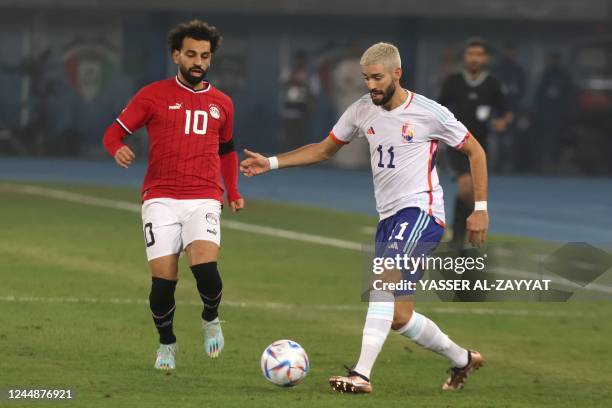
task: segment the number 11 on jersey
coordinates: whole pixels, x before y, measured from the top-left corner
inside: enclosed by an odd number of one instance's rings
[[[393,164],[394,158],[394,148],[395,147],[391,146],[387,149],[387,153],[389,154],[389,162],[386,166],[388,168],[395,168],[395,165]],[[383,163],[383,146],[379,145],[377,149],[377,150],[379,154],[379,160],[378,167],[382,168],[386,167]]]
[[[207,130],[208,116],[207,111],[197,110],[193,112],[193,124],[192,121],[192,110],[185,110],[186,115],[185,124],[185,128],[184,130],[186,135],[193,133],[199,135],[205,135]]]

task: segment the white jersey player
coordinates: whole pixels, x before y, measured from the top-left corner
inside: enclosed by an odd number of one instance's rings
[[[278,168],[312,164],[329,159],[344,145],[356,137],[366,137],[370,146],[372,171],[377,208],[380,218],[376,235],[377,256],[393,257],[397,254],[413,254],[418,244],[429,244],[428,251],[433,250],[442,237],[444,226],[443,194],[435,167],[437,148],[441,141],[465,153],[469,157],[476,201],[474,211],[467,219],[470,242],[477,245],[485,241],[488,228],[488,215],[486,209],[487,181],[486,159],[484,151],[476,140],[448,109],[425,97],[401,88],[400,83],[402,72],[399,51],[392,44],[378,43],[366,50],[360,61],[362,71],[369,93],[352,104],[344,113],[325,140],[270,158],[245,150],[247,157],[240,166],[244,176],[251,177]],[[357,365],[345,376],[330,377],[331,388],[340,392],[371,393],[370,374],[375,361],[391,329],[419,344],[448,358],[452,365],[450,377],[443,383],[443,390],[461,390],[468,375],[484,363],[480,353],[462,348],[455,343],[431,320],[415,311],[412,300],[397,301],[396,296],[413,293],[409,291],[390,292],[372,289],[363,333],[361,353]],[[388,270],[389,277],[404,271]],[[412,280],[419,274],[410,274]]]
[[[346,144],[356,137],[366,137],[370,145],[371,161],[377,209],[381,219],[386,219],[404,208],[417,207],[434,216],[439,222],[444,223],[443,192],[439,182],[435,164],[439,140],[459,150],[471,135],[461,122],[457,121],[450,111],[437,103],[421,95],[405,90],[406,96],[400,105],[388,112],[384,107],[373,103],[370,94],[366,94],[347,109],[333,128],[330,138],[339,144]]]

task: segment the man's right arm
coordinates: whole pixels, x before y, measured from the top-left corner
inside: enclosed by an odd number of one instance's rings
[[[258,175],[277,168],[301,166],[313,164],[327,160],[333,156],[343,145],[347,144],[359,134],[359,128],[357,122],[357,112],[359,100],[346,110],[335,125],[327,138],[320,142],[306,145],[292,151],[268,158],[245,149],[246,159],[241,162],[240,169],[245,176],[250,177]]]
[[[103,138],[103,143],[106,149],[109,153],[121,167],[127,168],[134,160],[135,156],[131,149],[123,143],[123,139],[129,134],[145,125],[150,118],[151,112],[152,98],[147,88],[143,88],[132,98],[126,107],[112,125],[107,128]]]
[[[291,167],[309,165],[328,160],[337,153],[344,143],[335,142],[332,135],[320,142],[306,145],[292,151],[278,155],[278,167]]]
[[[272,169],[287,167],[293,167],[313,164],[327,160],[333,156],[345,143],[333,138],[335,137],[331,135],[319,143],[309,144],[289,152],[283,153],[271,158],[267,158],[259,153],[252,152],[246,149],[244,151],[247,157],[240,165],[240,170],[245,176],[250,177],[262,174]]]
[[[123,143],[123,139],[129,134],[116,122],[107,128],[103,138],[103,145],[109,153],[115,160],[119,166],[126,168],[132,163],[135,158],[135,155],[129,147]]]

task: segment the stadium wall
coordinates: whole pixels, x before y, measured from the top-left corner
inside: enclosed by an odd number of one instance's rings
[[[103,132],[137,89],[147,83],[173,74],[176,70],[169,60],[164,35],[173,24],[196,16],[219,26],[225,38],[224,45],[215,57],[210,74],[211,81],[234,98],[236,109],[236,132],[238,141],[263,151],[275,151],[278,145],[279,117],[279,78],[294,52],[305,51],[308,57],[310,74],[317,78],[319,87],[309,133],[312,141],[324,138],[345,104],[337,95],[341,92],[333,73],[341,61],[356,56],[372,42],[384,40],[396,43],[402,52],[405,71],[405,86],[413,87],[430,97],[436,97],[436,86],[430,79],[440,64],[440,54],[444,45],[459,46],[467,35],[484,35],[499,43],[509,39],[518,46],[520,58],[530,65],[529,75],[535,79],[544,57],[540,51],[555,47],[561,50],[567,38],[593,33],[592,23],[527,22],[447,19],[420,19],[409,17],[280,16],[196,12],[185,13],[123,11],[65,10],[26,12],[22,9],[4,9],[0,18],[0,85],[3,91],[0,97],[0,128],[9,129],[17,144],[0,142],[0,154],[103,156],[100,141]],[[140,149],[146,149],[145,140],[135,138],[133,142]],[[359,77],[353,87],[361,87]]]

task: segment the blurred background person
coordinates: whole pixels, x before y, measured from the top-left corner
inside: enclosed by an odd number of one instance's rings
[[[513,116],[509,109],[498,80],[492,77],[486,69],[489,59],[489,51],[487,42],[480,38],[471,38],[466,43],[464,51],[464,69],[460,72],[449,76],[443,85],[439,101],[443,105],[449,108],[479,142],[486,151],[488,147],[488,127],[494,111],[500,116],[491,122],[496,132],[504,132],[512,121]],[[453,222],[453,242],[458,245],[463,245],[466,235],[466,219],[473,210],[474,205],[473,194],[473,189],[468,160],[459,153],[447,148],[447,157],[450,165],[455,174],[458,190],[454,205]]]
[[[315,95],[318,93],[316,84],[316,80],[312,78],[308,70],[308,62],[306,54],[303,50],[294,54],[290,67],[281,74],[281,117],[280,150],[292,150],[306,143],[308,139],[308,133],[310,129],[310,120],[314,102]]]
[[[516,52],[516,48],[511,44],[506,44],[503,48],[499,59],[492,70],[494,77],[498,79],[500,83],[510,111],[514,114],[515,118],[523,111],[523,105],[524,99],[527,89],[527,79],[525,70],[521,64],[517,61]],[[493,172],[507,172],[515,170],[517,140],[516,135],[517,120],[513,120],[507,127],[504,133],[499,135],[500,137],[492,138],[489,142],[489,165]]]
[[[331,70],[331,79],[332,99],[336,112],[340,114],[357,99],[366,94],[367,90],[363,80],[363,76],[359,62],[362,51],[361,45],[357,42],[353,42],[342,49]],[[359,138],[337,153],[331,160],[334,165],[343,168],[367,168],[370,162],[369,153],[369,147],[365,138]]]
[[[535,95],[535,106],[531,136],[533,146],[532,153],[535,157],[530,160],[531,165],[530,170],[534,172],[550,172],[556,170],[560,149],[561,137],[566,127],[572,92],[573,94],[571,77],[568,71],[563,67],[561,55],[557,53],[550,53],[547,58],[546,63],[536,88]]]

